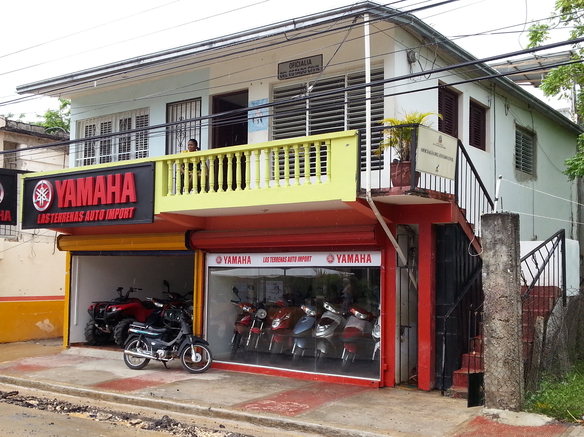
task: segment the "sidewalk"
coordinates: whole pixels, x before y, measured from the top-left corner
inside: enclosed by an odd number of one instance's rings
[[[213,369],[201,375],[193,375],[184,371],[179,362],[169,362],[169,369],[165,369],[162,363],[152,361],[144,370],[134,371],[126,367],[122,359],[122,351],[80,347],[73,347],[62,352],[59,339],[47,341],[0,344],[0,383],[52,393],[115,403],[125,407],[154,409],[161,414],[187,414],[208,422],[217,420],[248,425],[248,429],[278,429],[296,436],[348,436],[440,437],[543,436],[584,437],[584,427],[546,422],[539,416],[466,407],[466,400],[442,397],[439,392],[423,392],[418,390],[393,388],[376,389],[358,386],[317,382]]]

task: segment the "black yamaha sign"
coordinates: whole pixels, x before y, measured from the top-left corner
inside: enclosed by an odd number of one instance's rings
[[[0,225],[16,225],[17,221],[17,173],[6,169],[0,169]]]
[[[134,165],[111,167],[104,169],[80,171],[50,176],[31,177],[25,179],[22,225],[23,229],[112,225],[125,224],[152,223],[154,219],[154,163],[144,163]]]

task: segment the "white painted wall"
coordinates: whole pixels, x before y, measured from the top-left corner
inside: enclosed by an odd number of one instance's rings
[[[134,297],[144,299],[148,297],[156,297],[163,298],[164,285],[163,280],[169,280],[171,291],[182,294],[193,290],[194,264],[193,256],[143,256],[74,256],[72,262],[72,271],[74,275],[71,279],[70,343],[85,342],[84,330],[89,318],[87,310],[92,301],[108,301],[117,297],[116,288],[124,287],[124,292],[130,287],[142,288],[142,291],[130,294]]]
[[[488,82],[456,84],[471,77],[456,70],[386,84],[385,116],[398,116],[408,111],[437,112],[437,84],[450,84],[459,94],[459,138],[467,146],[469,106],[471,98],[487,108],[487,151],[466,147],[490,195],[494,199],[497,178],[502,175],[500,209],[521,214],[521,240],[544,240],[561,228],[566,229],[570,238],[578,238],[576,224],[580,221],[576,186],[563,175],[564,161],[576,152],[575,134],[554,123],[544,114],[538,113],[528,100],[520,101]],[[201,97],[203,115],[208,114],[212,95],[245,89],[249,91],[249,100],[270,99],[273,87],[289,83],[317,79],[309,76],[282,81],[276,80],[278,62],[321,54],[327,67],[325,76],[338,74],[344,71],[364,71],[362,26],[356,23],[343,44],[345,33],[341,31],[315,41],[291,38],[288,44],[261,47],[253,53],[234,58],[217,59],[212,63],[165,71],[174,73],[160,73],[119,89],[100,83],[72,101],[73,119],[80,119],[145,107],[150,108],[150,125],[165,124],[166,103]],[[371,37],[371,56],[373,65],[384,65],[386,78],[398,77],[447,65],[448,61],[441,57],[434,46],[427,45],[410,34],[389,23],[377,23]],[[537,134],[536,173],[533,177],[518,173],[514,167],[514,146],[516,124],[531,130]],[[151,140],[151,157],[165,154],[164,134]],[[270,131],[250,132],[249,143],[255,143],[270,140]],[[410,48],[415,48],[419,61],[408,65],[406,52]],[[203,128],[201,149],[208,148],[209,131]],[[373,181],[388,180],[385,170],[383,178],[373,177]],[[437,129],[437,117],[433,116],[433,126]]]

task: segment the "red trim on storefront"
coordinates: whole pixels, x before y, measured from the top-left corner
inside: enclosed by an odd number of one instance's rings
[[[418,286],[418,388],[428,391],[434,388],[435,381],[435,279],[436,238],[432,223],[420,223],[419,230],[419,237]]]
[[[382,252],[382,259],[381,290],[383,290],[381,301],[382,305],[381,310],[382,323],[381,346],[382,359],[381,364],[381,382],[382,386],[395,387],[396,361],[396,340],[397,336],[396,331],[397,317],[396,285],[396,251],[391,247]],[[390,226],[391,231],[395,234],[395,226]]]
[[[21,302],[28,301],[63,301],[65,296],[9,296],[7,297],[0,297],[0,302],[18,302],[23,301]]]
[[[287,377],[304,380],[344,384],[350,384],[368,387],[377,388],[381,386],[379,381],[366,379],[353,378],[336,375],[322,374],[315,374],[303,372],[297,372],[284,369],[279,369],[267,367],[260,367],[245,365],[234,364],[225,362],[221,362],[213,361],[212,368],[216,369],[243,372],[283,377]]]
[[[280,250],[306,248],[338,248],[343,247],[360,248],[383,247],[382,236],[378,227],[374,225],[366,226],[353,226],[326,228],[287,229],[252,230],[244,231],[209,232],[193,232],[190,236],[189,240],[191,248],[212,251],[220,251],[229,250],[230,252],[254,249],[264,251],[268,248],[276,248]]]

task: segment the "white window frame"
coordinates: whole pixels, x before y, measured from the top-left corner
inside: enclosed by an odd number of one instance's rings
[[[124,135],[124,132],[149,126],[149,108],[140,109],[77,121],[77,127],[78,139],[86,140],[77,144],[76,157],[76,166],[80,167],[89,165],[144,158],[149,157],[149,132],[145,131],[132,133]],[[97,137],[111,133],[119,133],[120,135],[97,139],[91,139]]]

